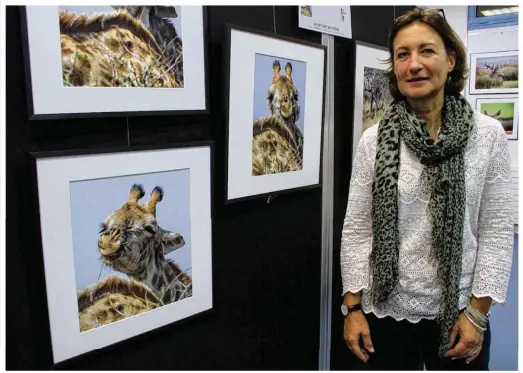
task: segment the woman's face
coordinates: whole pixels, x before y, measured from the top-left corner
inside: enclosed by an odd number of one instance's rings
[[[455,67],[455,59],[453,55],[448,55],[445,48],[444,42],[437,32],[428,25],[423,23],[414,23],[405,27],[398,32],[393,43],[393,50],[394,72],[397,79],[399,89],[403,95],[412,100],[421,100],[436,97],[443,89],[447,79],[447,74]]]

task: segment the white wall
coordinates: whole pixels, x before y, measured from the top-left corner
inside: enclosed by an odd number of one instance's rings
[[[430,8],[443,9],[447,21],[461,39],[465,46],[467,46],[467,30],[468,8],[467,6],[452,6],[430,5],[423,5],[419,7]]]
[[[471,30],[468,34],[468,46],[467,51],[470,65],[470,55],[474,53],[499,52],[505,51],[518,50],[518,26],[510,26],[506,27],[479,30]],[[519,202],[518,187],[519,182],[518,161],[518,147],[519,139],[517,140],[509,140],[508,142],[512,166],[512,186],[514,193],[514,223],[518,225],[518,206]],[[467,84],[466,91],[466,97],[474,107],[476,103],[476,95],[471,95],[467,93],[469,88]],[[491,95],[492,98],[500,95]]]
[[[467,51],[470,65],[470,54],[475,53],[498,52],[516,50],[518,50],[518,26],[510,26],[508,27],[487,29],[483,30],[473,30],[468,33],[468,40]],[[509,148],[511,155],[513,168],[518,168],[518,144],[519,140],[509,140]],[[466,97],[474,107],[477,95],[468,95],[468,85],[466,91]],[[497,95],[492,95],[493,97]]]

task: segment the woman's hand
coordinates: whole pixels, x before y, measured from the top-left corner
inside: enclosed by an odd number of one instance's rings
[[[445,356],[455,359],[462,358],[467,358],[466,363],[468,364],[478,356],[481,350],[483,341],[483,331],[470,322],[467,316],[463,313],[461,313],[457,321],[451,331],[449,339],[449,346],[454,345],[457,336],[459,333],[460,339],[454,348],[446,352]]]
[[[364,362],[367,362],[369,358],[367,351],[372,353],[374,351],[370,335],[368,323],[362,311],[356,311],[347,315],[344,320],[344,338],[349,348],[358,358]],[[360,349],[360,336],[363,340],[365,349]]]

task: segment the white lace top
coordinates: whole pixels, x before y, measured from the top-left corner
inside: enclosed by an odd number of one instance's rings
[[[421,185],[420,176],[424,167],[402,141],[400,147],[400,169],[398,187],[399,241],[399,282],[391,298],[384,306],[376,308],[370,303],[369,292],[372,280],[369,270],[369,257],[372,247],[372,186],[377,140],[377,124],[364,131],[355,153],[349,193],[347,210],[342,232],[341,255],[341,269],[344,294],[349,291],[355,293],[362,290],[362,307],[364,312],[373,312],[379,317],[390,316],[398,320],[405,319],[417,323],[421,318],[434,319],[439,311],[439,288],[435,282],[437,264],[429,260],[431,228],[427,209],[430,193],[426,185]],[[466,186],[466,205],[463,242],[462,277],[460,283],[460,308],[466,307],[472,294],[477,297],[490,296],[496,304],[505,302],[511,268],[513,244],[512,195],[509,188],[511,162],[505,133],[499,122],[482,114],[476,113],[476,124],[466,149],[465,158]]]

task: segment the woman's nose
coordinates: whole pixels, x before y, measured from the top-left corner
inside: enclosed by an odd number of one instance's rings
[[[409,67],[410,72],[419,72],[422,68],[422,66],[418,60],[418,57],[415,55],[414,54],[411,58],[410,62]]]

